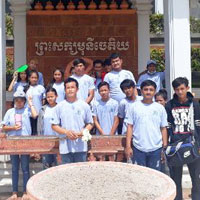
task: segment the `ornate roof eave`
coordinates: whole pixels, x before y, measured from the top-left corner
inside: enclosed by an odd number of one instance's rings
[[[31,10],[34,11],[41,10],[45,11],[54,10],[98,10],[124,10],[131,9],[133,8],[133,4],[131,0],[33,0],[33,1],[31,4]]]

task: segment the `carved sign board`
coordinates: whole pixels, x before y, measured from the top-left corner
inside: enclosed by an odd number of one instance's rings
[[[73,41],[65,42],[48,42],[50,41],[42,42],[36,42],[35,44],[36,50],[35,54],[39,56],[44,56],[46,52],[68,52],[69,57],[70,56],[74,56],[79,55],[84,56],[90,54],[89,51],[128,51],[129,47],[129,41],[115,41],[117,40],[113,37],[109,38],[108,41],[104,41],[96,42],[94,38],[88,37],[86,40],[86,42],[77,42]]]
[[[65,69],[69,62],[78,57],[86,57],[92,60],[99,59],[103,60],[109,57],[111,53],[118,52],[122,55],[124,66],[124,68],[131,70],[137,77],[138,49],[137,38],[137,16],[135,10],[121,10],[113,12],[112,10],[104,12],[99,10],[91,12],[89,11],[73,11],[77,14],[69,13],[64,14],[58,11],[29,11],[27,15],[27,63],[31,58],[36,58],[39,62],[39,70],[44,74],[46,84],[52,79],[53,70],[57,67]],[[52,15],[51,12],[55,12]]]

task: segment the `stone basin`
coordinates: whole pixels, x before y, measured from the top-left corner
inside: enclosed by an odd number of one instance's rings
[[[83,163],[78,163],[61,165],[59,166],[50,168],[39,173],[30,178],[27,185],[27,192],[31,200],[123,200],[173,200],[176,193],[176,188],[174,182],[169,177],[162,173],[152,169],[136,165],[116,162],[87,162]]]

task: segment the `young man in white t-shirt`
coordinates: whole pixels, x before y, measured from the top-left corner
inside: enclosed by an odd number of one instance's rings
[[[125,94],[122,91],[120,87],[121,82],[126,79],[130,79],[134,81],[135,83],[135,79],[132,73],[133,72],[131,72],[127,70],[123,70],[122,67],[123,62],[121,57],[118,53],[114,53],[110,56],[112,68],[112,71],[106,74],[104,80],[105,81],[109,84],[110,88],[110,94],[111,98],[119,102],[123,99],[125,98]],[[137,94],[137,90],[135,90],[135,94]]]
[[[101,97],[101,99],[95,102],[93,110],[93,113],[94,123],[97,129],[96,135],[113,135],[117,134],[117,129],[119,121],[118,116],[118,102],[109,97],[109,85],[108,83],[103,81],[98,86],[98,90]]]
[[[61,156],[62,162],[63,164],[67,163],[82,162],[86,162],[87,152],[87,142],[81,140],[83,134],[83,130],[86,129],[91,130],[93,126],[92,114],[89,106],[86,102],[82,100],[77,98],[78,89],[79,87],[78,83],[76,79],[70,77],[70,78],[66,79],[64,85],[65,85],[66,99],[56,105],[55,109],[55,113],[52,117],[51,124],[52,122],[52,129],[58,133],[59,133],[61,137],[65,137],[61,140],[60,139],[59,149]],[[68,139],[64,139],[66,137]]]
[[[160,170],[160,166],[162,147],[166,147],[168,139],[167,135],[167,131],[166,127],[168,126],[167,118],[167,114],[164,107],[156,102],[152,101],[156,91],[156,84],[150,80],[145,80],[141,85],[141,90],[143,97],[143,101],[138,101],[131,105],[128,110],[125,121],[128,124],[126,140],[126,147],[125,152],[128,159],[132,156],[133,163],[151,168],[153,169]],[[132,150],[131,143],[131,139],[134,145]],[[133,135],[133,141],[132,139]]]
[[[129,108],[130,105],[139,100],[141,100],[144,98],[141,96],[136,96],[134,90],[135,92],[135,85],[134,81],[129,79],[125,79],[120,85],[121,90],[123,91],[126,96],[126,98],[125,98],[120,101],[118,115],[120,121],[123,125],[121,133],[122,135],[126,134],[127,130],[127,125],[124,120],[127,112]]]
[[[79,89],[77,95],[78,98],[83,100],[84,101],[89,104],[92,100],[94,97],[94,93],[95,87],[93,78],[85,74],[85,61],[82,59],[75,59],[73,63],[74,69],[74,73],[71,77],[77,80],[79,85]]]

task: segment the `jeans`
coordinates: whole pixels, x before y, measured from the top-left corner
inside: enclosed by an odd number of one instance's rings
[[[187,165],[190,175],[192,182],[192,200],[199,200],[200,198],[200,159],[198,159],[193,162],[188,164]],[[174,181],[176,185],[177,192],[175,200],[181,200],[183,199],[182,190],[182,178],[183,166],[173,167],[170,166],[169,168],[170,170],[170,176]]]
[[[86,162],[87,158],[87,152],[79,152],[71,153],[71,152],[67,154],[61,154],[62,165],[63,164],[71,163],[82,162]]]
[[[57,155],[55,154],[45,154],[42,156],[43,168],[43,169],[47,169],[53,166],[56,166],[57,164]]]
[[[134,147],[133,148],[133,156],[132,160],[135,164],[147,167],[160,171],[161,169],[161,154],[162,148],[160,148],[157,150],[150,152],[143,152]]]
[[[34,118],[30,117],[30,120],[32,132],[31,135],[37,135],[37,122],[38,118]]]
[[[18,188],[19,172],[19,165],[21,160],[21,166],[23,174],[23,192],[27,191],[26,190],[26,185],[30,176],[29,169],[29,155],[20,155],[22,156],[16,155],[11,155],[12,172],[12,184],[13,192],[18,192]]]

